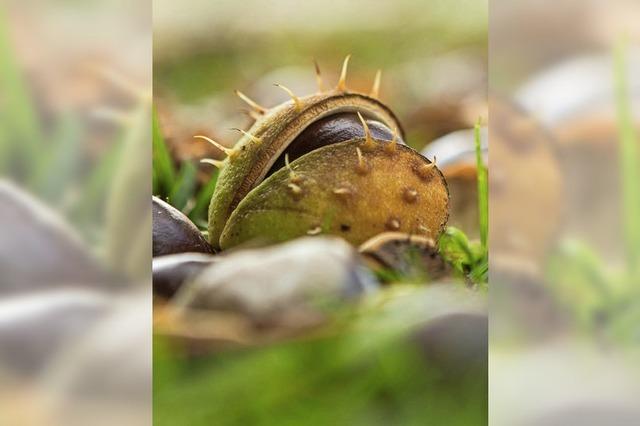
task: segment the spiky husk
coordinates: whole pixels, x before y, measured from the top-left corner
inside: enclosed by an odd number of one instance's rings
[[[327,116],[341,112],[361,112],[380,121],[392,129],[399,129],[402,136],[402,128],[393,113],[379,101],[366,95],[333,90],[328,92],[299,98],[297,104],[292,101],[280,105],[267,111],[247,132],[252,136],[244,135],[233,148],[236,153],[233,157],[225,160],[219,177],[217,186],[209,207],[209,240],[214,247],[219,247],[220,237],[229,217],[245,196],[260,183],[271,166],[286,148],[309,124]]]
[[[383,231],[398,231],[437,239],[443,230],[448,218],[449,195],[445,179],[439,169],[427,159],[409,147],[402,145],[389,149],[390,142],[375,139],[373,148],[365,149],[368,143],[364,137],[316,149],[292,162],[289,168],[280,169],[251,191],[238,205],[231,215],[221,235],[220,244],[223,249],[254,240],[270,243],[287,240],[305,235],[329,234],[338,235],[356,245]]]

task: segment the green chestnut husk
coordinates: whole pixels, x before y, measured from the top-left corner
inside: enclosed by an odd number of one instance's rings
[[[209,243],[215,248],[225,249],[249,242],[270,243],[283,241],[305,235],[333,234],[357,245],[382,232],[394,231],[420,235],[436,240],[448,220],[449,196],[446,181],[436,166],[404,143],[404,132],[395,114],[378,99],[379,74],[369,94],[356,93],[348,90],[346,84],[347,57],[344,62],[339,82],[334,89],[324,90],[321,84],[318,93],[298,98],[286,87],[278,85],[290,94],[291,100],[271,108],[262,107],[238,92],[240,97],[253,108],[252,115],[257,120],[231,149],[208,139],[228,156],[222,161],[208,159],[204,161],[221,169],[209,207],[208,226]]]
[[[292,162],[289,167],[281,168],[247,194],[230,216],[221,234],[220,247],[225,249],[253,241],[273,243],[308,235],[330,234],[339,236],[357,246],[380,232],[395,231],[437,239],[445,227],[448,217],[449,196],[445,179],[436,166],[413,149],[402,144],[371,138],[356,138],[347,141],[329,145],[306,154]]]

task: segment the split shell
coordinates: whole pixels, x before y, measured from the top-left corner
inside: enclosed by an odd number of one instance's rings
[[[379,121],[390,129],[398,129],[401,138],[405,138],[402,127],[392,111],[378,100],[362,94],[338,91],[332,91],[325,93],[300,97],[297,104],[293,102],[287,102],[269,110],[247,132],[234,146],[235,155],[233,159],[227,158],[223,163],[215,191],[210,203],[208,220],[209,241],[215,248],[222,247],[221,235],[232,213],[247,194],[260,184],[278,158],[296,138],[311,124],[325,117],[346,112],[360,112],[363,116]]]
[[[245,197],[231,215],[221,235],[220,242],[223,249],[256,240],[266,243],[283,241],[306,235],[330,234],[340,236],[355,246],[382,232],[393,231],[422,235],[437,240],[448,220],[449,196],[446,182],[438,167],[410,147],[398,144],[392,152],[385,148],[390,142],[374,139],[373,149],[365,149],[365,138],[357,138],[315,150],[297,159],[287,168],[281,169],[269,177]],[[407,188],[416,192],[416,200],[406,201]],[[297,182],[292,185],[292,172]]]

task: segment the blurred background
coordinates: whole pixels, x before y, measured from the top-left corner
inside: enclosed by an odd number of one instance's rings
[[[490,2],[489,65],[491,162],[490,183],[490,274],[491,327],[489,363],[490,423],[504,425],[532,425],[637,424],[640,419],[638,407],[640,310],[638,266],[640,262],[640,66],[639,4],[634,1],[511,1],[495,0]]]
[[[0,3],[0,425],[148,424],[151,420],[151,305],[150,300],[151,218],[149,201],[151,186],[151,3],[110,0],[79,2],[57,1],[7,1]]]

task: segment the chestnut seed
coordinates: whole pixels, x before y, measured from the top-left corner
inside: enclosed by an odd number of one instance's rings
[[[299,135],[295,139],[280,156],[269,170],[266,176],[269,176],[285,166],[285,154],[288,155],[289,161],[291,162],[305,154],[322,147],[346,141],[351,139],[364,137],[365,135],[362,123],[356,113],[346,112],[344,113],[337,113],[321,119],[311,124]],[[370,118],[364,118],[371,132],[371,137],[381,140],[392,141],[394,132],[381,122]],[[404,143],[400,136],[398,136],[398,143]]]
[[[155,257],[152,262],[153,288],[154,295],[169,299],[187,282],[208,266],[216,262],[220,258],[209,254],[197,253],[181,253]]]
[[[213,249],[196,226],[181,212],[169,204],[154,196],[152,197],[153,209],[153,257],[179,253],[189,252],[210,253],[214,253]]]

